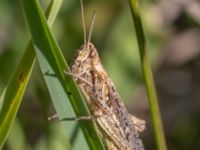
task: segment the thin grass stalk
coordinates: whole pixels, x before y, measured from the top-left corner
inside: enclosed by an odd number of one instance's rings
[[[164,132],[162,123],[161,118],[156,90],[153,77],[151,66],[147,53],[146,47],[146,43],[143,29],[140,14],[139,9],[139,5],[138,0],[129,0],[129,3],[133,19],[135,27],[138,45],[139,46],[139,50],[141,63],[141,67],[145,83],[148,98],[150,113],[151,113],[151,117],[153,128],[156,144],[158,150],[167,150],[167,149]]]

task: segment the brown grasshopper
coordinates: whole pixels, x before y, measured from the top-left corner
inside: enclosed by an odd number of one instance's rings
[[[94,45],[90,41],[91,34],[95,18],[95,11],[92,21],[89,34],[88,39],[86,39],[85,23],[84,18],[84,14],[82,0],[81,1],[81,7],[82,17],[84,32],[84,43],[78,51],[77,55],[74,60],[71,66],[71,73],[65,73],[72,76],[75,78],[77,84],[85,98],[87,104],[93,116],[88,116],[89,119],[95,118],[96,123],[103,138],[106,144],[108,150],[144,150],[143,144],[139,136],[138,131],[144,131],[145,121],[139,119],[129,114],[120,97],[112,81],[104,69],[102,65],[97,51]]]

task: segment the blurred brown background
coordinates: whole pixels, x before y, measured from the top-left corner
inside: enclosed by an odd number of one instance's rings
[[[163,122],[166,136],[167,144],[169,150],[177,150],[200,149],[200,55],[200,1],[196,0],[144,0],[140,1],[141,7],[141,14],[147,42],[148,52],[151,58]],[[153,136],[144,84],[141,72],[138,50],[133,23],[128,5],[128,1],[118,0],[103,0],[99,1],[95,0],[84,0],[87,29],[89,29],[93,10],[96,9],[97,15],[92,36],[92,41],[96,46],[100,54],[101,60],[117,87],[121,96],[130,112],[146,120],[148,125],[147,129],[142,135],[145,146],[147,150],[151,150],[155,149],[155,145]],[[50,122],[46,119],[53,113],[53,109],[50,98],[38,66],[36,63],[28,88],[26,92],[15,124],[4,149],[6,150],[27,149],[34,149],[38,150],[55,149],[62,150],[68,145],[59,122]],[[8,80],[15,68],[30,36],[19,1],[9,0],[5,1],[0,1],[0,91],[1,93]],[[72,60],[75,52],[83,42],[83,33],[80,15],[80,4],[79,0],[69,0],[64,2],[53,28],[54,33],[69,64]],[[49,1],[41,1],[43,8],[46,8]]]

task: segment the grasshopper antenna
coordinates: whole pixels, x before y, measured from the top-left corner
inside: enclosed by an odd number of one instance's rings
[[[93,14],[92,21],[90,28],[88,37],[87,44],[90,42],[91,38],[92,31],[95,19],[96,15],[96,11],[94,10]]]
[[[86,37],[87,39],[86,34],[86,30],[85,23],[84,12],[84,8],[82,0],[80,0],[81,8],[81,15],[83,28],[84,36],[84,43],[86,43]]]

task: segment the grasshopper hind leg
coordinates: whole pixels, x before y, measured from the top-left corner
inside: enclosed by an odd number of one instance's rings
[[[143,132],[146,128],[146,121],[136,117],[130,114],[129,115],[129,116],[132,121],[135,128],[138,132]]]

